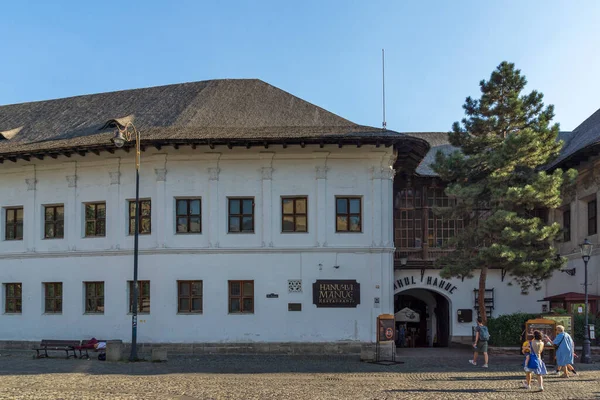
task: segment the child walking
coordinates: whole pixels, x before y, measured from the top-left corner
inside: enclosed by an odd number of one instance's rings
[[[543,375],[547,374],[546,367],[541,355],[544,348],[544,344],[542,340],[542,336],[541,332],[536,330],[533,335],[533,339],[529,343],[529,352],[526,356],[524,370],[526,373],[526,378],[523,382],[524,388],[529,389],[531,386],[531,382],[532,374],[535,374],[541,392],[544,390],[543,385]]]

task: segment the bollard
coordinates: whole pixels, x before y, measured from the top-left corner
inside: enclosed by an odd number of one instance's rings
[[[106,360],[114,362],[121,361],[122,357],[122,340],[108,340],[106,347]]]

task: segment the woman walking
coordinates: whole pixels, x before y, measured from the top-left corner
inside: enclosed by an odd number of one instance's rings
[[[530,341],[529,346],[530,350],[529,355],[527,355],[524,369],[526,373],[526,380],[522,383],[527,390],[531,387],[531,380],[532,374],[535,374],[541,392],[544,390],[543,385],[543,375],[547,375],[547,370],[545,364],[542,359],[542,352],[544,348],[543,338],[541,332],[536,330],[533,335],[534,337],[532,341]]]
[[[570,335],[564,330],[564,326],[560,325],[556,325],[557,335],[553,342],[556,347],[556,360],[559,371],[563,369],[564,373],[562,377],[567,378],[569,377],[569,370],[568,366],[574,363],[574,344],[572,339]],[[550,340],[547,336],[545,337]]]

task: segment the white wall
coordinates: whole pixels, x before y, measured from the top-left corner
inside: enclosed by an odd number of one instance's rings
[[[294,341],[318,342],[342,340],[373,341],[376,315],[393,312],[393,290],[389,283],[393,273],[392,198],[392,149],[364,146],[360,148],[309,148],[271,151],[215,149],[211,152],[187,149],[143,153],[140,177],[140,198],[152,199],[152,234],[140,236],[139,280],[151,280],[151,313],[139,316],[139,342],[209,342]],[[38,340],[42,338],[79,338],[94,337],[130,339],[131,317],[128,313],[127,281],[132,279],[133,259],[133,237],[128,235],[128,200],[135,198],[133,154],[118,152],[111,157],[79,156],[0,166],[0,207],[24,206],[24,240],[5,242],[3,228],[0,243],[0,283],[21,282],[23,286],[23,312],[19,315],[4,314],[4,298],[0,299],[0,340]],[[356,279],[361,285],[361,304],[356,308],[317,308],[312,303],[312,283],[317,279]],[[255,234],[228,234],[227,229],[227,196],[249,196],[255,198]],[[335,232],[335,195],[357,195],[363,198],[363,232],[356,234]],[[308,195],[309,233],[281,233],[281,197],[287,195]],[[175,235],[174,197],[202,197],[202,234]],[[227,280],[255,280],[255,313],[251,315],[228,315]],[[204,280],[203,309],[202,315],[177,315],[177,280]],[[103,238],[84,238],[83,202],[107,201],[107,235]],[[43,204],[65,204],[65,239],[43,239]],[[105,313],[101,315],[84,315],[84,281],[105,281]],[[59,315],[44,315],[42,282],[63,282],[63,312]],[[287,279],[302,279],[303,293],[288,293]],[[287,302],[302,302],[302,312],[288,312]],[[268,293],[279,293],[278,299],[266,299]],[[5,212],[1,213],[0,226],[4,227]],[[380,304],[375,306],[374,297],[380,297]]]
[[[471,336],[472,327],[476,324],[477,313],[475,310],[474,289],[478,289],[479,277],[477,273],[472,278],[461,281],[461,279],[441,279],[435,270],[426,270],[422,282],[420,270],[413,270],[405,269],[395,271],[395,282],[400,279],[409,278],[410,284],[401,287],[396,283],[395,288],[396,294],[408,291],[408,294],[415,289],[424,289],[434,291],[441,294],[449,300],[451,328],[450,333],[451,337]],[[500,270],[488,270],[486,289],[494,289],[494,309],[491,316],[496,317],[501,315],[521,312],[532,313],[541,313],[543,303],[537,301],[545,298],[545,290],[535,291],[531,290],[527,295],[522,294],[519,285],[508,286],[510,278],[507,274],[503,283]],[[459,323],[457,313],[458,309],[473,309],[473,323]],[[442,280],[445,282],[442,289],[439,286]],[[438,286],[432,286],[437,278]]]

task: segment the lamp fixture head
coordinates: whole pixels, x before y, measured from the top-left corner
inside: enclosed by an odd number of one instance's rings
[[[580,245],[580,249],[582,257],[585,258],[589,259],[592,253],[593,249],[593,244],[589,242],[587,238],[585,238],[584,242]]]
[[[119,130],[117,130],[112,140],[116,147],[118,148],[122,148],[124,145],[126,141],[125,137],[124,137],[122,132]]]

